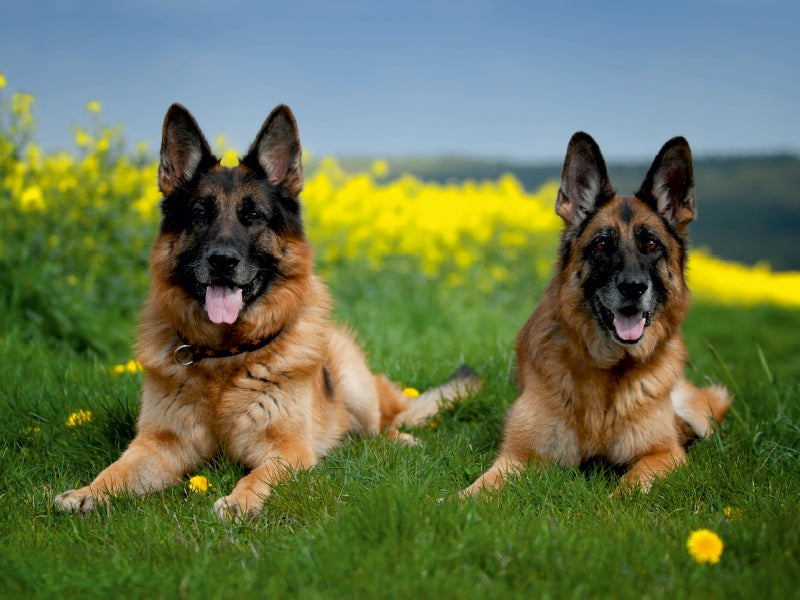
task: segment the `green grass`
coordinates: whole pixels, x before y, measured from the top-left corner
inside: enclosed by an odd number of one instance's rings
[[[242,597],[355,598],[591,597],[710,598],[797,597],[800,563],[800,312],[764,307],[750,309],[695,305],[684,329],[693,360],[688,375],[699,384],[707,378],[727,384],[738,396],[722,432],[692,447],[689,464],[656,484],[650,494],[612,497],[618,475],[603,467],[526,472],[493,497],[461,502],[452,497],[493,461],[506,408],[515,397],[512,363],[514,337],[543,292],[541,282],[521,283],[486,295],[462,288],[447,290],[399,265],[375,274],[353,264],[332,268],[327,274],[337,298],[337,319],[348,321],[368,350],[372,366],[406,385],[423,388],[443,379],[462,362],[472,363],[485,376],[486,386],[477,396],[437,416],[437,427],[415,429],[423,444],[405,449],[381,439],[350,439],[310,472],[298,473],[277,487],[261,517],[247,524],[221,525],[210,511],[214,500],[231,489],[243,469],[223,458],[198,469],[214,485],[207,495],[193,494],[183,485],[140,498],[122,497],[89,518],[60,514],[50,507],[57,492],[87,483],[120,453],[132,437],[141,380],[139,374],[111,375],[110,366],[127,358],[123,352],[94,355],[25,326],[23,313],[4,316],[0,349],[0,597],[57,597],[238,598]],[[691,531],[701,528],[714,530],[726,545],[719,565],[694,564],[684,546]],[[94,411],[93,421],[77,428],[65,427],[67,416],[78,409]],[[131,337],[134,323],[121,319],[118,331]]]
[[[86,127],[97,143],[58,161],[32,160],[25,146],[34,128],[4,100],[0,104],[0,426],[0,598],[253,598],[572,598],[796,598],[800,572],[800,311],[697,305],[684,328],[692,359],[689,378],[725,382],[738,397],[722,432],[692,448],[688,465],[656,483],[648,495],[612,496],[619,474],[602,467],[525,472],[494,496],[460,502],[453,497],[492,463],[501,435],[504,413],[516,395],[513,379],[513,339],[543,293],[544,282],[526,272],[540,252],[555,253],[553,236],[530,235],[530,246],[513,265],[502,247],[482,243],[478,263],[462,270],[453,259],[442,266],[441,281],[455,270],[474,284],[448,289],[418,274],[417,260],[392,258],[377,272],[355,262],[322,265],[337,299],[336,319],[348,322],[366,348],[372,367],[420,390],[443,380],[464,361],[472,364],[485,378],[482,392],[435,417],[435,427],[416,428],[419,447],[398,447],[382,439],[349,439],[311,472],[296,473],[277,487],[259,518],[243,524],[220,524],[211,511],[214,499],[229,492],[244,470],[221,456],[197,470],[214,486],[205,496],[190,492],[185,484],[143,497],[121,497],[89,517],[56,513],[51,504],[58,492],[86,484],[119,455],[133,437],[141,374],[112,375],[112,365],[129,361],[137,310],[147,283],[147,252],[156,230],[156,216],[148,212],[155,177],[149,157],[123,154],[121,136],[96,119]],[[712,528],[726,545],[719,565],[694,564],[684,547],[690,532]],[[487,265],[511,268],[521,276],[487,291]],[[91,410],[94,419],[78,427],[65,426],[70,413]],[[347,238],[347,231],[331,231],[318,250]],[[41,206],[24,206],[25,191],[39,193]]]

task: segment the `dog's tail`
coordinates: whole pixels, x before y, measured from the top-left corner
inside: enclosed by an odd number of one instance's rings
[[[733,402],[733,398],[725,387],[721,385],[714,385],[700,389],[685,380],[679,383],[672,391],[671,398],[673,409],[681,422],[683,432],[687,442],[697,437],[706,438],[712,434],[715,427],[721,424],[726,413]]]
[[[438,412],[442,408],[448,408],[455,400],[474,394],[481,388],[482,380],[469,365],[461,365],[445,383],[425,391],[416,397],[408,397],[403,394],[396,385],[382,376],[376,377],[382,419],[381,428],[388,432],[395,431],[402,426],[413,426],[421,423]]]

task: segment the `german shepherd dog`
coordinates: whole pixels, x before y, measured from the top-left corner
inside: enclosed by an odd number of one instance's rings
[[[687,226],[696,216],[691,152],[686,140],[678,136],[665,144],[653,162],[638,192],[632,197],[619,197],[612,188],[600,149],[590,136],[578,131],[568,145],[555,211],[564,222],[556,271],[542,301],[519,334],[516,341],[517,381],[521,393],[508,412],[499,456],[489,470],[461,494],[465,496],[502,486],[504,478],[529,464],[574,466],[598,459],[625,469],[619,488],[638,487],[646,492],[653,480],[686,461],[685,447],[692,438],[709,436],[715,423],[720,424],[733,399],[721,385],[698,389],[683,378],[687,354],[680,328],[691,301],[685,280],[688,239]]]
[[[136,434],[126,451],[86,487],[61,493],[55,500],[56,508],[86,513],[118,493],[142,494],[178,483],[199,463],[222,451],[251,469],[227,496],[217,499],[213,510],[222,519],[258,512],[273,486],[293,470],[311,468],[349,433],[384,434],[399,441],[413,442],[411,435],[399,431],[400,426],[417,424],[450,401],[480,384],[469,368],[462,368],[447,383],[410,400],[386,377],[373,375],[351,334],[331,322],[329,291],[312,270],[312,250],[305,236],[298,197],[303,185],[300,144],[295,119],[289,108],[280,104],[268,117],[245,157],[232,169],[220,165],[191,114],[177,103],[169,109],[164,120],[158,183],[163,194],[161,227],[150,256],[151,287],[143,309],[136,352],[145,374]]]

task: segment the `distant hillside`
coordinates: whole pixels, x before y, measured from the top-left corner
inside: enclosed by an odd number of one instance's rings
[[[766,261],[777,270],[800,270],[800,157],[784,155],[769,156],[694,158],[699,217],[692,227],[693,247],[709,247],[717,256],[749,264]],[[406,172],[428,181],[494,180],[503,173],[513,173],[528,190],[535,190],[545,182],[560,177],[561,164],[530,165],[508,162],[455,157],[415,158],[389,160],[389,179]],[[612,182],[620,194],[630,194],[638,188],[650,163],[644,161],[640,164],[608,164]],[[368,169],[372,159],[344,158],[338,162],[349,172]]]

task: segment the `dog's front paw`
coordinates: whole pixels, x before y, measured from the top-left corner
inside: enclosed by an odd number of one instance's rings
[[[223,522],[238,521],[254,517],[258,515],[264,502],[253,494],[253,498],[243,497],[234,493],[234,494],[220,498],[214,503],[213,510],[217,517]]]
[[[387,433],[386,436],[391,440],[396,443],[403,445],[410,446],[416,446],[420,444],[419,440],[411,434],[394,430]]]
[[[95,497],[88,486],[77,490],[69,490],[57,496],[54,501],[55,508],[67,512],[78,512],[83,514],[87,514],[93,511],[96,507],[105,502],[105,498]]]

